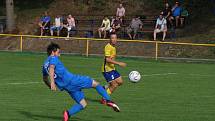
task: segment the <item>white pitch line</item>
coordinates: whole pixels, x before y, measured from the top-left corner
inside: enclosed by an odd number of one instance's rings
[[[178,73],[163,73],[159,74],[154,74],[142,75],[140,76],[163,76],[172,75],[176,75]]]
[[[26,85],[37,84],[41,84],[44,82],[40,81],[42,82],[24,82],[10,83],[0,84],[0,86],[5,85]],[[154,76],[164,76],[171,75],[175,75],[178,73],[162,73],[158,74],[154,74],[140,75],[145,77]],[[95,78],[92,78],[96,80],[103,79],[103,77],[99,77]],[[124,77],[129,77],[127,76],[121,76]]]
[[[18,82],[16,83],[10,83],[0,84],[1,85],[24,85],[35,84],[39,84],[43,82]]]

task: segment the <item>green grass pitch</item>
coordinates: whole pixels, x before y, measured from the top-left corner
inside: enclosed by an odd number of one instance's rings
[[[117,89],[112,96],[112,99],[117,102],[121,109],[121,113],[116,113],[109,108],[100,104],[98,101],[101,97],[92,89],[88,90],[84,90],[86,98],[88,101],[88,107],[74,117],[71,118],[71,121],[215,121],[215,64],[210,64],[184,63],[164,62],[148,61],[141,59],[132,59],[120,58],[119,60],[126,62],[129,65],[123,69],[118,67],[118,70],[124,78],[124,85]],[[45,54],[13,53],[4,52],[0,52],[0,79],[0,121],[60,121],[64,109],[68,108],[74,104],[74,102],[66,92],[52,92],[43,84],[41,74],[41,66],[46,56]],[[67,68],[72,72],[76,74],[89,75],[97,80],[102,84],[106,84],[100,70],[103,59],[102,57],[90,57],[62,55],[61,59]],[[127,77],[128,73],[133,70],[138,70],[142,75],[142,80],[138,83],[130,83]]]

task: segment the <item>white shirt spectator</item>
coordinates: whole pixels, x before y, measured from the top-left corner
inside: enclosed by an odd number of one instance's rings
[[[117,8],[117,11],[116,16],[121,17],[125,16],[125,8],[123,7],[119,8]]]
[[[61,25],[61,18],[59,17],[57,18],[55,18],[55,27],[60,27]]]
[[[105,20],[105,18],[102,23],[104,26],[104,28],[110,28],[110,20],[108,19]]]
[[[162,19],[158,18],[156,22],[156,26],[160,26],[159,30],[160,29],[162,32],[165,28],[166,29],[167,22],[165,18]]]

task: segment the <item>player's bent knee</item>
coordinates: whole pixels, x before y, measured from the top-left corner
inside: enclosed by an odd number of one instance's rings
[[[83,98],[80,102],[80,104],[84,107],[82,108],[86,108],[87,104],[86,100],[84,99]]]
[[[120,86],[123,84],[123,81],[121,77],[119,77],[116,81],[119,87]]]
[[[117,81],[119,87],[120,86],[123,84],[123,80],[119,80],[121,81]]]
[[[114,88],[118,87],[118,85],[117,81],[114,81],[110,83],[110,86]]]
[[[99,82],[98,82],[94,80],[93,79],[92,86],[94,88],[99,85]]]

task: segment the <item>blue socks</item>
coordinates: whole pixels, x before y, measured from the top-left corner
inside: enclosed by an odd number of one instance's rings
[[[110,101],[111,100],[109,95],[108,95],[106,91],[101,85],[97,85],[96,88],[97,92],[106,100]]]
[[[79,112],[83,109],[85,108],[80,104],[76,104],[74,105],[68,110],[69,116],[73,116],[75,114]]]
[[[80,104],[76,104],[74,105],[68,110],[69,116],[72,116],[77,113],[84,109],[84,107]],[[100,85],[99,85],[97,86],[96,87],[97,92],[106,100],[109,101],[111,100],[109,95],[107,93],[105,89]]]

